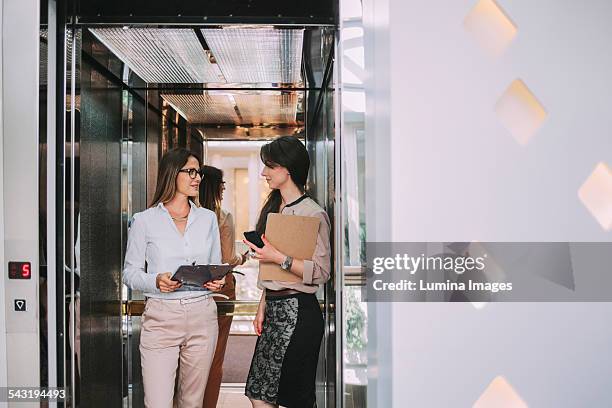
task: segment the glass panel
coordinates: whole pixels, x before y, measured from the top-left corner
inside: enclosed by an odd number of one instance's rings
[[[64,280],[63,284],[65,304],[65,321],[64,330],[68,335],[64,344],[65,348],[64,383],[68,390],[69,401],[68,406],[74,406],[80,402],[80,396],[78,392],[81,387],[81,346],[80,313],[81,309],[80,284],[82,274],[80,224],[80,152],[78,148],[80,141],[80,121],[81,115],[79,78],[77,74],[80,67],[81,33],[78,29],[66,28],[65,41],[66,82],[64,173],[64,249]]]
[[[208,134],[205,128],[202,133],[205,138],[205,163],[222,170],[225,187],[222,203],[222,210],[232,214],[234,218],[236,253],[244,253],[248,249],[242,242],[243,232],[254,229],[260,209],[270,190],[260,174],[262,167],[259,156],[259,150],[266,141],[219,141],[207,140]],[[236,301],[218,301],[218,306],[220,331],[230,325],[224,358],[218,406],[246,407],[251,405],[244,395],[244,389],[257,337],[254,333],[252,323],[261,293],[256,285],[258,270],[258,262],[250,259],[245,264],[234,268],[245,275],[233,274],[236,281]]]
[[[146,209],[152,200],[155,187],[159,160],[162,152],[162,123],[168,123],[162,119],[161,99],[157,91],[144,90],[146,84],[134,73],[123,66],[123,73],[121,81],[131,89],[123,90],[122,103],[122,216],[122,250],[125,250],[129,225],[134,214]],[[124,407],[142,407],[144,396],[139,348],[144,296],[142,292],[129,290],[126,285],[122,285],[122,300],[130,303],[130,314],[122,308],[122,335],[124,355]],[[136,92],[134,88],[142,88]]]
[[[341,63],[340,80],[341,84],[342,150],[342,187],[343,269],[342,348],[342,372],[344,396],[343,403],[346,408],[361,407],[366,406],[367,372],[367,308],[362,299],[363,271],[362,267],[365,263],[365,241],[366,237],[365,214],[365,134],[364,130],[365,110],[365,92],[363,84],[365,73],[363,35],[362,4],[360,0],[340,0],[341,27],[340,32],[340,59]]]
[[[308,193],[319,205],[325,209],[331,220],[333,230],[335,226],[335,149],[335,103],[334,48],[335,30],[321,29],[310,32],[307,51],[305,55],[305,62],[310,80],[308,86],[320,88],[308,91],[306,101],[306,146],[309,153],[311,163],[307,186]],[[325,332],[319,355],[316,379],[316,391],[317,407],[336,407],[336,374],[337,370],[336,357],[336,286],[341,268],[335,261],[336,243],[332,233],[332,274],[330,279],[317,293],[317,297],[323,305]]]
[[[122,166],[123,106],[125,99],[120,81],[116,80],[121,77],[121,64],[109,53],[98,47],[91,34],[86,29],[82,33],[82,49],[75,54],[82,60],[78,71],[80,78],[80,121],[76,127],[80,132],[80,159],[79,174],[80,198],[79,203],[80,227],[80,297],[81,307],[80,322],[81,356],[80,406],[94,406],[102,400],[109,406],[120,406],[127,391],[124,370],[127,366],[124,359],[122,318],[120,312],[121,297],[122,239],[123,230],[121,221],[122,211]],[[103,354],[99,345],[103,345]]]
[[[360,287],[353,286],[345,288],[343,300],[344,305],[343,314],[344,327],[343,374],[344,389],[345,401],[344,400],[345,407],[351,408],[366,407],[367,363],[367,310],[366,303],[362,301],[361,297],[362,291]]]
[[[122,259],[123,259],[129,223],[135,213],[145,210],[147,206],[147,164],[148,160],[147,131],[147,117],[146,94],[144,90],[141,94],[123,89],[122,94],[122,136],[121,140],[122,148],[121,160],[122,186],[121,218],[122,222]],[[140,369],[140,356],[138,347],[140,334],[141,320],[140,316],[130,316],[126,314],[122,318],[122,336],[124,355],[124,407],[133,407],[142,405],[141,400],[143,393]],[[127,85],[133,87],[144,87],[145,83],[124,66],[122,81]],[[126,285],[122,285],[122,300],[144,300],[143,293],[129,291]]]
[[[48,257],[47,250],[47,193],[47,169],[49,146],[47,139],[48,134],[47,127],[47,92],[48,76],[47,72],[48,54],[48,37],[47,10],[41,9],[41,21],[39,35],[39,159],[39,266],[39,278],[40,326],[40,383],[41,387],[49,386],[49,355],[48,326],[49,306],[54,302],[47,302],[48,279],[47,271],[53,269],[46,266]]]
[[[254,229],[260,209],[270,190],[265,181],[260,175],[262,166],[259,155],[259,150],[266,141],[206,141],[206,164],[219,168],[224,172],[225,189],[222,202],[222,209],[233,215],[235,227],[236,253],[245,253],[248,249],[242,242],[244,232]],[[258,270],[258,262],[250,258],[246,263],[234,269],[245,274],[234,274],[236,281],[236,300],[258,302],[262,291],[256,285]],[[231,325],[231,334],[240,335],[253,333],[252,325],[253,315],[248,316],[237,314],[233,319]],[[256,183],[248,182],[256,179]]]

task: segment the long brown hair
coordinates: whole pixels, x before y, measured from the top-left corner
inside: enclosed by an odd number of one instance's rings
[[[151,206],[152,208],[160,203],[165,203],[171,200],[176,195],[176,179],[181,169],[187,162],[190,157],[194,157],[198,162],[198,168],[201,162],[196,153],[184,148],[177,148],[167,151],[162,158],[159,167],[156,187]],[[194,201],[192,197],[188,197],[190,201]]]
[[[282,136],[263,146],[260,151],[260,157],[263,163],[267,166],[273,168],[280,166],[287,168],[291,179],[302,193],[304,193],[310,165],[310,161],[308,153],[304,145],[297,137],[291,136]],[[268,196],[261,210],[256,226],[256,230],[260,235],[264,233],[268,214],[271,213],[278,213],[282,202],[282,197],[279,189],[273,189]]]
[[[204,165],[201,169],[202,179],[199,191],[199,200],[201,206],[216,213],[218,220],[220,216],[221,202],[221,197],[223,185],[223,172],[222,170],[212,166]]]

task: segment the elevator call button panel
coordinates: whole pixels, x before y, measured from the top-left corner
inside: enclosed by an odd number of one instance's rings
[[[8,262],[9,269],[8,267],[9,275],[9,279],[31,279],[31,262]]]
[[[26,311],[26,300],[24,299],[15,299],[14,302],[14,310],[17,311]]]

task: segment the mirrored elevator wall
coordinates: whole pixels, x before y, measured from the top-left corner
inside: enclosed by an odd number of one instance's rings
[[[129,317],[122,309],[122,301],[136,299],[121,283],[121,273],[129,223],[133,214],[147,208],[154,191],[159,158],[166,149],[181,146],[192,146],[201,157],[202,151],[202,139],[171,107],[162,105],[158,90],[147,90],[144,81],[132,72],[85,28],[82,36],[80,81],[75,99],[78,103],[78,125],[80,161],[78,184],[80,188],[76,208],[80,208],[80,350],[77,354],[76,386],[81,406],[97,406],[102,398],[107,406],[120,406],[129,394],[135,402],[142,401],[142,387],[138,349],[140,329],[140,316]]]
[[[334,74],[335,32],[331,28],[306,32],[304,47],[304,61],[306,77],[309,87],[306,94],[305,131],[306,145],[311,161],[307,188],[308,192],[328,213],[331,223],[331,231],[334,231],[335,209],[335,141]],[[325,315],[325,334],[319,358],[317,377],[317,406],[335,407],[335,377],[337,372],[335,315],[336,309],[335,273],[332,273],[331,280],[324,286],[323,293],[319,292],[318,297],[324,303]],[[337,249],[332,234],[331,238],[332,258],[332,270],[336,270],[335,253]]]
[[[121,181],[123,93],[121,85],[116,79],[121,77],[122,64],[109,53],[94,44],[87,32],[83,32],[81,59],[80,91],[81,113],[80,140],[80,188],[79,205],[81,209],[80,254],[81,264],[80,295],[80,355],[79,392],[81,406],[94,406],[103,395],[109,407],[121,405],[122,383],[115,380],[122,377],[122,349],[120,309],[121,305],[122,224],[117,222],[121,217],[122,198]]]

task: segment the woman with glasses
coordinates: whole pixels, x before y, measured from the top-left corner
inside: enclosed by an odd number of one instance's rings
[[[141,362],[146,408],[172,408],[176,375],[178,366],[178,389],[176,400],[179,407],[201,407],[218,334],[217,309],[211,294],[220,290],[225,284],[224,280],[208,282],[202,287],[190,287],[171,280],[172,275],[181,265],[221,263],[221,252],[217,219],[213,211],[196,206],[201,181],[199,160],[195,154],[181,148],[168,151],[161,159],[153,201],[150,208],[134,215],[129,232],[122,280],[130,289],[143,291],[147,299],[143,315],[140,343]]]
[[[201,206],[208,209],[216,214],[219,226],[222,262],[233,267],[243,264],[246,260],[246,254],[237,254],[235,246],[235,229],[232,215],[221,208],[225,186],[222,169],[206,165],[201,168],[202,179],[199,198]],[[227,342],[233,318],[229,316],[218,317],[219,335],[204,396],[203,408],[216,408],[222,379],[222,369]],[[226,285],[220,293],[230,300],[235,300],[235,279],[231,272],[225,276]]]

